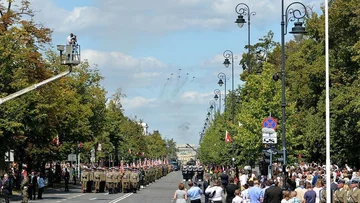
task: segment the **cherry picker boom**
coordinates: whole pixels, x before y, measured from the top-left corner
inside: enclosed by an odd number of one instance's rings
[[[57,50],[60,51],[60,64],[63,65],[67,65],[69,66],[69,70],[63,72],[36,84],[30,86],[14,93],[2,98],[0,98],[0,105],[4,103],[5,102],[20,96],[26,93],[36,89],[50,82],[54,81],[67,75],[71,73],[72,71],[72,67],[78,65],[80,62],[80,45],[76,44],[72,44],[70,45],[57,45]],[[65,51],[65,54],[62,53]]]

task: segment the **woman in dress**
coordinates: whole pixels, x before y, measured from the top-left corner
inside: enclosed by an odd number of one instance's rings
[[[187,199],[188,199],[186,190],[185,189],[185,185],[182,183],[181,182],[178,186],[178,190],[175,191],[174,196],[174,200],[176,200],[176,203],[186,203]]]

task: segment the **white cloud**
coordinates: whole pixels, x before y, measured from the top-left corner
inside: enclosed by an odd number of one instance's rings
[[[135,97],[130,99],[126,98],[125,97],[122,101],[122,105],[128,109],[144,108],[148,108],[150,106],[154,106],[155,104],[156,99],[149,99],[142,97],[138,96],[140,97]]]
[[[93,50],[83,50],[82,53],[82,59],[87,59],[90,64],[97,64],[102,74],[105,78],[106,85],[121,87],[126,93],[131,92],[130,88],[140,88],[156,86],[156,87],[163,84],[159,84],[159,80],[166,78],[168,74],[169,69],[168,65],[160,61],[153,57],[135,57],[119,52],[104,52]]]
[[[153,57],[146,57],[136,58],[132,56],[119,52],[104,52],[93,50],[85,50],[83,51],[82,52],[82,58],[84,59],[88,59],[90,63],[95,63],[99,65],[109,65],[110,67],[111,68],[123,70],[130,69],[134,69],[138,71],[145,70],[163,69],[167,67],[167,65],[165,64]]]
[[[234,22],[236,18],[235,7],[239,2],[236,0],[158,0],[146,1],[134,0],[132,1],[96,0],[93,7],[88,6],[76,7],[72,10],[66,10],[57,7],[53,0],[33,0],[32,3],[35,8],[41,8],[41,12],[37,13],[36,19],[43,22],[46,21],[47,25],[59,31],[67,33],[72,32],[81,32],[92,35],[105,37],[109,35],[120,37],[130,33],[134,35],[145,32],[147,35],[153,33],[165,33],[169,31],[173,31],[187,29],[228,29],[233,27],[230,22]],[[277,22],[274,20],[280,20],[281,8],[280,2],[275,2],[272,0],[263,0],[259,1],[245,1],[252,11],[257,13],[252,22],[253,26],[256,26],[261,29],[270,22]],[[317,9],[322,1],[311,0],[305,0],[303,3],[307,5],[315,5]],[[112,27],[112,30],[104,30],[105,27]]]

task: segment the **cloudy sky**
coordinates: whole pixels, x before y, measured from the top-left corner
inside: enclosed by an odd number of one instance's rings
[[[188,143],[195,144],[199,143],[199,134],[202,130],[209,106],[209,101],[213,99],[215,89],[220,89],[224,94],[224,86],[220,88],[217,84],[218,80],[217,76],[221,71],[231,78],[231,69],[225,68],[222,64],[224,60],[223,53],[227,49],[232,50],[237,58],[235,64],[235,85],[242,84],[238,77],[242,70],[238,64],[242,53],[246,51],[244,47],[247,43],[247,25],[240,29],[234,22],[237,17],[235,6],[239,3],[246,3],[256,15],[251,16],[251,44],[255,43],[270,30],[274,32],[276,41],[280,41],[281,0],[130,0],[31,0],[33,8],[37,11],[35,19],[53,30],[53,44],[64,44],[67,36],[71,32],[78,36],[78,41],[82,49],[82,59],[88,59],[91,64],[97,64],[104,78],[103,84],[108,92],[109,97],[119,87],[127,97],[123,99],[122,103],[127,116],[144,120],[149,126],[150,131],[159,130],[165,139],[174,138],[177,143],[182,144]],[[310,6],[319,13],[322,0],[301,0],[305,4]],[[292,1],[284,1],[287,6]],[[226,87],[231,88],[231,80]]]

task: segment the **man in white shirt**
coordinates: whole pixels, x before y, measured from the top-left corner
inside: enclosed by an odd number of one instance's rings
[[[208,186],[208,187],[205,191],[206,194],[209,194],[209,199],[214,203],[222,203],[222,196],[223,190],[221,186],[220,187],[220,183],[219,180],[215,180],[213,184],[213,186]],[[211,194],[213,194],[214,190],[215,192],[214,196],[211,197]]]
[[[242,188],[245,184],[246,184],[248,180],[248,176],[247,172],[243,172],[241,176],[240,177],[240,182]]]
[[[66,44],[68,45],[75,44],[77,42],[77,38],[73,33],[69,33],[71,34],[66,38]]]

